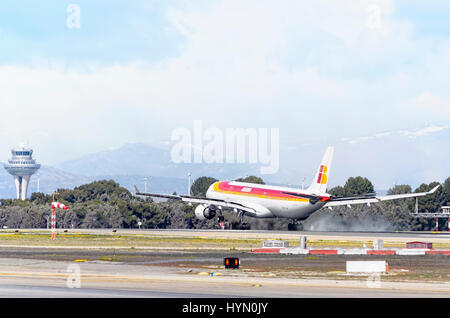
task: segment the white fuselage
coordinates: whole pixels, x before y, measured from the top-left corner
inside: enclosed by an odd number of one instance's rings
[[[313,213],[325,205],[327,201],[319,201],[312,205],[308,199],[293,196],[285,193],[292,193],[308,195],[308,191],[288,187],[272,186],[248,183],[236,182],[225,182],[217,182],[210,186],[206,194],[206,198],[217,199],[239,203],[256,211],[255,213],[245,213],[245,215],[260,218],[271,218],[276,217],[296,219],[305,219]]]

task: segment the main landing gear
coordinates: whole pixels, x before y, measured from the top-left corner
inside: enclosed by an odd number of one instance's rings
[[[302,231],[303,229],[303,225],[296,220],[293,220],[293,222],[288,224],[288,231]]]
[[[237,215],[239,219],[239,223],[236,224],[236,223],[231,226],[235,229],[242,230],[250,230],[250,224],[244,222],[244,211],[239,210],[237,214]]]
[[[237,215],[239,219],[239,221],[237,222],[225,223],[226,225],[227,223],[230,229],[241,230],[250,230],[250,224],[244,222],[244,212],[240,211],[237,211]],[[225,220],[225,219],[221,212],[219,212],[219,214],[217,217],[217,221],[220,225],[221,222],[223,224]],[[224,226],[227,227],[227,225]]]

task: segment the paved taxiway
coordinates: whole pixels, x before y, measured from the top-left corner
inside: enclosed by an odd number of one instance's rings
[[[180,265],[180,260],[187,256],[180,254],[163,256],[159,253],[153,262],[111,262],[97,260],[106,251],[91,246],[87,252],[85,247],[54,246],[37,248],[14,246],[3,246],[0,250],[0,297],[59,297],[63,298],[76,297],[134,297],[173,297],[177,298],[228,297],[390,297],[450,297],[450,280],[411,282],[399,282],[385,281],[382,277],[378,285],[364,277],[360,279],[347,279],[343,276],[339,279],[318,278],[262,277],[250,272],[218,270],[215,266],[213,277],[209,276],[207,267],[203,267],[199,270]],[[181,236],[196,236],[216,238],[220,237],[296,239],[302,234],[315,239],[336,240],[372,240],[376,238],[402,242],[414,240],[423,240],[435,242],[450,242],[449,233],[332,233],[310,232],[235,231],[144,230],[117,230],[116,234],[125,235],[157,235],[174,237]],[[248,263],[275,262],[277,255],[263,257],[241,252],[241,256]],[[219,264],[224,254],[220,252],[206,256],[199,253],[200,261]],[[78,233],[103,234],[110,234],[112,229],[96,230],[77,230]],[[74,274],[73,265],[79,267],[78,288],[73,285]],[[86,252],[93,260],[74,262]],[[284,257],[294,263],[300,259],[295,256]],[[323,259],[308,261],[320,266]],[[134,249],[125,252],[139,254],[144,252]],[[446,257],[432,259],[447,262]],[[334,262],[334,256],[325,259]]]
[[[279,231],[257,230],[199,230],[177,229],[143,229],[141,230],[135,229],[56,229],[57,233],[63,233],[63,232],[100,235],[108,235],[112,233],[116,235],[147,235],[167,237],[187,237],[222,238],[238,238],[261,239],[271,239],[276,238],[289,240],[290,239],[298,239],[303,235],[313,239],[336,240],[366,240],[381,239],[389,241],[403,242],[419,240],[426,240],[429,242],[441,242],[450,243],[450,232],[329,232],[307,231]],[[43,232],[43,229],[26,229],[19,231],[28,233],[39,232]],[[11,230],[4,232],[0,231],[0,235],[9,233]]]
[[[98,262],[87,262],[79,264],[80,274],[78,278],[79,288],[73,287],[74,281],[73,271],[68,269],[74,262],[24,260],[0,258],[0,297],[108,297],[155,297],[187,298],[218,297],[398,297],[450,297],[450,284],[381,283],[378,288],[369,288],[366,281],[335,281],[323,279],[293,279],[283,278],[279,279],[255,277],[214,277],[193,275],[185,271],[174,268],[156,267]]]

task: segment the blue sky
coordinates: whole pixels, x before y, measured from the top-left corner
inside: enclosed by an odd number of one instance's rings
[[[0,148],[7,149],[26,140],[38,150],[41,160],[51,164],[95,151],[119,147],[126,142],[143,142],[166,146],[172,131],[178,127],[191,128],[194,120],[199,119],[210,127],[279,128],[282,147],[347,138],[352,140],[391,131],[408,131],[412,133],[428,127],[439,127],[440,131],[448,131],[450,119],[450,91],[447,84],[450,64],[450,5],[443,1],[297,1],[239,1],[235,0],[195,1],[89,1],[23,1],[1,1],[0,7],[0,108],[5,115],[0,120]],[[65,11],[71,3],[80,7],[80,29],[69,29],[66,22],[70,14]],[[17,130],[17,117],[23,122],[23,129]],[[10,155],[5,150],[0,157],[3,162]],[[442,155],[449,157],[448,148]],[[429,129],[427,135],[437,130]]]
[[[139,59],[147,61],[153,61],[166,57],[174,56],[183,40],[179,33],[168,23],[164,11],[171,2],[167,1],[79,1],[75,2],[61,1],[41,1],[37,7],[34,1],[7,1],[0,4],[0,14],[2,35],[6,41],[4,45],[10,47],[14,53],[9,50],[2,50],[1,57],[1,63],[14,63],[30,65],[32,59],[56,60],[69,65],[79,63],[94,62],[103,65],[109,65],[113,63],[126,63]],[[67,27],[66,21],[70,14],[66,12],[67,7],[73,3],[79,6],[81,27],[75,30]]]

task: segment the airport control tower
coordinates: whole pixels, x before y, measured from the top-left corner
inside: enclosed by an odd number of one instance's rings
[[[16,185],[17,195],[17,199],[25,200],[26,198],[27,190],[30,178],[40,167],[40,164],[36,164],[36,161],[32,157],[33,150],[29,148],[24,145],[20,145],[20,146],[11,150],[12,158],[8,160],[8,164],[5,164],[4,167],[7,171],[9,173],[14,176],[14,180]]]

